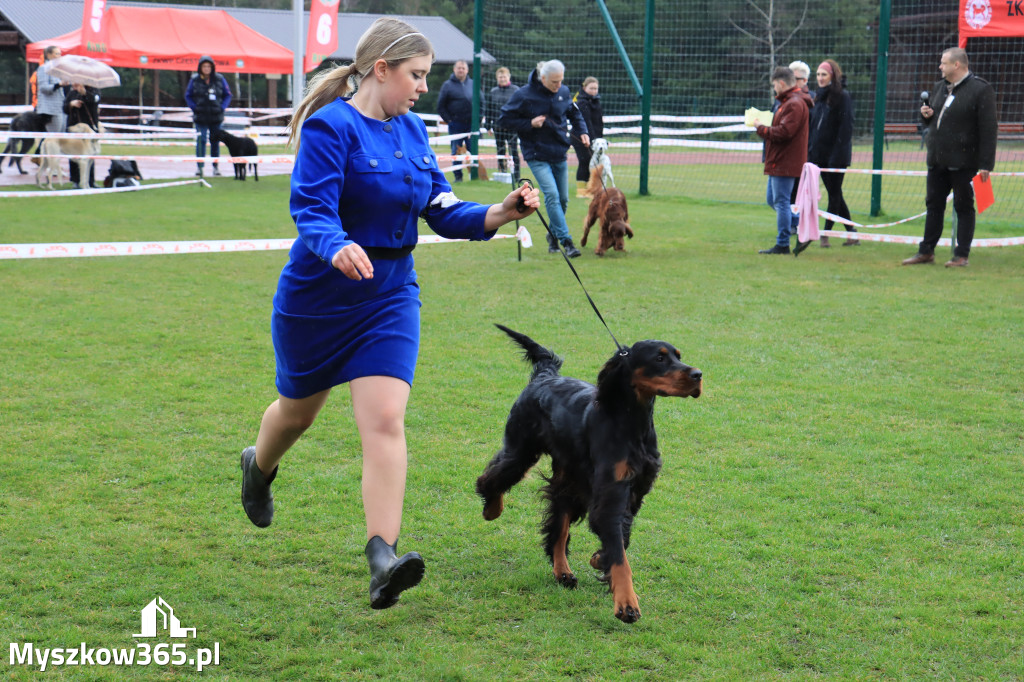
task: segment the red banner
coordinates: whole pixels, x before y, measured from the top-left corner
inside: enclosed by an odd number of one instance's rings
[[[1024,0],[960,0],[959,24],[959,47],[965,48],[969,38],[980,37],[1024,37]]]
[[[307,41],[303,69],[307,73],[316,68],[337,49],[338,37],[337,24],[338,18],[339,0],[312,0],[311,5]]]
[[[104,61],[108,53],[108,32],[106,12],[107,4],[106,0],[85,0],[84,5],[81,34],[83,50],[82,54]]]

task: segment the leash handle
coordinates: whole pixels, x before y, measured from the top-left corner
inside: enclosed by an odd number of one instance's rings
[[[580,285],[583,292],[598,318],[605,327],[617,348],[620,355],[628,355],[628,348],[619,343],[587,290],[574,266],[544,217],[538,208],[535,212],[553,241],[558,247],[559,252],[567,264]],[[528,185],[532,185],[529,179],[524,178],[519,181],[519,186]],[[523,201],[520,197],[519,202]],[[522,207],[525,208],[525,202]]]

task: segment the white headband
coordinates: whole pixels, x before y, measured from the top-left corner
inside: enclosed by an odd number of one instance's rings
[[[424,35],[419,32],[413,32],[404,35],[399,38],[395,40],[384,49],[379,57],[383,57],[387,52],[392,47],[397,43],[405,38],[417,35]]]

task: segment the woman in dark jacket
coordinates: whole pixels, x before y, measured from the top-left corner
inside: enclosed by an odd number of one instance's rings
[[[206,139],[210,140],[213,174],[220,175],[217,160],[219,156],[219,130],[224,118],[224,112],[231,102],[232,97],[230,88],[223,76],[217,73],[213,59],[208,56],[201,56],[196,73],[192,75],[185,92],[185,99],[194,116],[194,124],[197,131],[196,146],[196,158],[205,157]],[[202,176],[204,164],[197,161],[197,176]]]
[[[816,74],[818,88],[810,115],[808,161],[822,168],[848,168],[851,162],[854,108],[851,96],[845,87],[845,78],[838,63],[831,59],[827,59],[818,66]],[[834,173],[822,172],[820,177],[828,193],[827,212],[849,220],[850,213],[842,193],[842,185],[845,173]],[[858,245],[860,240],[849,238],[843,245]],[[834,221],[826,220],[824,230],[831,230],[834,225]],[[821,247],[829,247],[828,238],[823,236],[821,240]],[[852,226],[846,226],[847,232],[857,232]]]
[[[581,90],[575,95],[574,100],[584,119],[591,140],[603,137],[603,113],[600,100],[598,79],[592,77],[588,77],[583,81]],[[577,197],[587,196],[584,190],[586,184],[589,179],[589,167],[592,154],[589,146],[584,145],[578,137],[574,136],[571,141],[579,162],[577,173]]]
[[[94,88],[76,83],[69,88],[64,101],[63,108],[66,115],[66,123],[67,129],[79,123],[86,123],[94,132],[99,132],[99,124],[98,103],[100,99],[99,91]],[[69,165],[69,177],[75,188],[79,188],[81,181],[79,163],[72,161]],[[89,165],[88,186],[95,189],[95,161]]]

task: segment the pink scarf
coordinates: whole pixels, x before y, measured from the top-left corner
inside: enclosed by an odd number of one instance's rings
[[[798,231],[798,239],[802,242],[819,239],[819,230],[818,203],[820,195],[819,185],[820,173],[819,167],[811,163],[805,163],[800,177],[795,207],[799,214]]]

